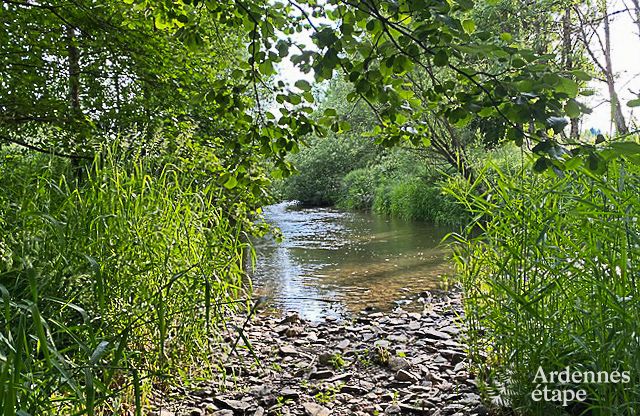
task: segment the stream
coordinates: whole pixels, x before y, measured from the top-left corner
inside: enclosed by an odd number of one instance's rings
[[[333,208],[302,208],[291,201],[265,207],[264,212],[266,221],[282,230],[283,241],[277,242],[271,235],[255,241],[256,261],[251,276],[255,294],[269,297],[269,305],[283,311],[296,311],[305,319],[316,320],[326,317],[338,317],[356,313],[365,308],[387,310],[399,304],[410,306],[418,293],[426,290],[446,288],[446,275],[452,275],[452,266],[448,259],[450,251],[441,242],[450,229],[419,222],[408,222],[365,213],[344,212]]]

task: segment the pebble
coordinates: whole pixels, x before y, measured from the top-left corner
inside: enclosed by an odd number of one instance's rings
[[[183,388],[175,388],[176,395],[157,395],[164,398],[157,403],[163,410],[150,413],[159,416],[205,415],[230,416],[271,416],[279,415],[302,416],[369,416],[375,414],[406,415],[466,415],[486,416],[490,413],[481,401],[474,377],[469,373],[465,348],[460,341],[461,328],[458,319],[463,313],[459,293],[453,292],[445,296],[434,292],[405,307],[425,307],[422,313],[399,309],[385,313],[364,311],[348,321],[330,320],[306,322],[293,312],[279,318],[272,315],[260,315],[248,322],[244,332],[260,362],[257,367],[252,354],[247,348],[237,349],[234,356],[227,356],[230,346],[237,337],[230,324],[228,332],[221,334],[226,343],[220,345],[219,357],[225,357],[223,368],[233,369],[234,380],[220,378],[200,383],[193,392]],[[236,318],[240,327],[246,318],[241,316]]]

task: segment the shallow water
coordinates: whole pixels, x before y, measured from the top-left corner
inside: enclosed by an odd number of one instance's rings
[[[421,291],[445,287],[445,276],[452,272],[448,257],[449,251],[439,242],[451,230],[424,223],[408,222],[362,213],[343,212],[332,208],[301,208],[290,202],[267,206],[264,211],[268,222],[281,229],[284,239],[279,243],[269,236],[255,242],[257,264],[251,275],[255,292],[268,297],[271,305],[281,310],[296,311],[305,319],[319,319],[326,316],[338,316],[357,312],[368,306],[384,310],[398,303],[407,303]]]

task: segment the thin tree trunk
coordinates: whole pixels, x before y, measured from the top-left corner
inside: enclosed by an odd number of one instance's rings
[[[70,120],[72,126],[80,121],[82,114],[80,100],[80,55],[79,50],[76,44],[76,40],[75,29],[71,26],[67,24],[66,28],[68,63],[68,90],[70,110]],[[79,179],[81,176],[81,168],[78,159],[71,159],[72,167]],[[71,142],[71,147],[75,147]]]
[[[563,49],[562,47],[563,62],[564,66],[567,71],[571,71],[573,68],[573,52],[571,34],[571,6],[565,8],[563,19]],[[579,118],[571,118],[570,133],[570,138],[575,139],[579,138]]]
[[[605,60],[605,76],[610,97],[611,113],[616,129],[619,134],[626,134],[628,131],[618,96],[615,87],[615,80],[611,57],[611,46],[610,25],[606,0],[602,2],[604,21],[604,30],[605,42],[603,51]]]
[[[80,79],[79,50],[75,43],[75,30],[70,26],[66,26],[67,38],[68,67],[69,77],[69,100],[72,117],[76,122],[81,113],[79,93],[80,95]]]
[[[635,22],[638,27],[638,34],[640,37],[640,0],[631,0],[634,6],[635,10]]]

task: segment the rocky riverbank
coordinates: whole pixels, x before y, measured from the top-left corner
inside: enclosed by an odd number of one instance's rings
[[[305,415],[309,416],[346,415],[399,415],[484,416],[489,411],[481,404],[474,378],[467,370],[465,349],[460,338],[460,317],[462,310],[460,295],[454,292],[438,293],[425,292],[419,300],[423,306],[420,311],[409,312],[399,308],[387,313],[365,311],[347,320],[303,321],[295,313],[280,317],[259,315],[245,324],[243,332],[252,348],[247,347],[241,338],[234,348],[238,335],[237,329],[230,329],[226,339],[229,356],[224,358],[226,376],[223,380],[201,384],[196,390],[175,392],[175,399],[158,398],[157,403],[163,403],[151,413],[164,416],[181,415],[197,416],[208,415],[226,416],[243,415]]]

